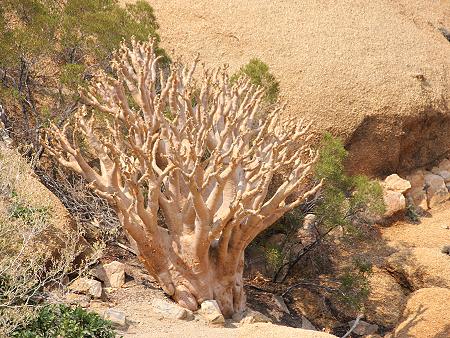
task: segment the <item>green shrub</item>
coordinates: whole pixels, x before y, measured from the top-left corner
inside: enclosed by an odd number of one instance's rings
[[[158,26],[152,7],[146,1],[140,0],[122,6],[118,0],[76,0],[56,1],[28,0],[2,0],[0,8],[0,91],[0,102],[11,116],[24,116],[11,120],[13,135],[17,135],[16,140],[20,145],[29,144],[38,145],[38,129],[47,123],[48,118],[57,123],[70,118],[79,100],[77,88],[84,85],[99,71],[111,72],[110,59],[113,51],[117,49],[122,39],[130,40],[133,36],[137,41],[146,41],[151,36],[159,43]],[[156,53],[162,56],[165,63],[170,61],[164,50],[158,47]],[[50,117],[45,111],[52,111]]]
[[[333,228],[337,226],[341,226],[350,232],[357,229],[354,228],[355,223],[369,221],[371,218],[382,215],[385,211],[382,189],[379,183],[368,178],[362,175],[350,176],[345,173],[344,166],[344,162],[348,154],[341,142],[330,134],[326,133],[319,150],[319,159],[316,165],[315,172],[315,176],[324,182],[320,200],[318,201],[315,211],[322,225],[327,229]]]
[[[29,338],[61,337],[68,338],[115,338],[115,332],[112,327],[112,323],[103,319],[97,314],[88,312],[80,307],[73,308],[65,305],[60,304],[58,305],[47,305],[42,307],[38,312],[36,318],[23,327],[18,328],[13,332],[12,337]]]
[[[252,58],[250,62],[242,67],[231,77],[231,81],[234,82],[239,78],[243,76],[246,76],[250,78],[252,84],[256,85],[261,86],[265,89],[264,101],[269,104],[274,103],[277,101],[279,93],[279,83],[273,74],[269,72],[269,66],[258,58]]]
[[[339,277],[340,286],[339,287],[339,299],[354,309],[360,310],[362,307],[370,292],[370,287],[368,278],[372,271],[372,263],[359,259],[355,259],[351,268],[350,268]]]

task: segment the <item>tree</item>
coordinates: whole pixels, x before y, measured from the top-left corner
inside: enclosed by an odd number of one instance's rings
[[[158,26],[152,7],[146,2],[141,0],[121,7],[117,0],[69,0],[65,1],[43,0],[2,0],[0,10],[0,101],[9,115],[16,141],[20,144],[38,144],[39,129],[48,123],[48,119],[62,123],[77,109],[79,98],[76,90],[79,85],[86,85],[87,81],[99,70],[108,71],[111,54],[122,39],[129,39],[133,35],[139,40],[146,41],[150,35],[159,41],[157,32]],[[163,50],[158,48],[157,52],[169,61]]]
[[[132,40],[130,49],[123,43],[111,63],[118,76],[100,75],[82,95],[86,105],[78,112],[74,130],[70,132],[68,123],[61,129],[54,125],[48,130],[50,141],[45,145],[48,152],[64,166],[83,176],[97,192],[115,206],[124,229],[136,243],[140,258],[164,291],[184,307],[195,311],[204,300],[215,299],[226,317],[245,308],[245,295],[243,286],[244,248],[260,233],[285,213],[316,193],[321,185],[307,186],[308,175],[317,156],[309,147],[309,126],[291,119],[282,121],[279,107],[269,113],[264,121],[255,119],[264,91],[242,78],[232,87],[225,71],[204,72],[200,92],[191,80],[198,60],[189,68],[175,63],[167,79],[157,68],[159,58],[154,54],[155,42],[140,43]],[[274,172],[291,167],[289,178],[269,197],[268,188]],[[108,116],[106,127],[94,124],[99,113]],[[97,158],[97,162],[88,158],[92,155]]]

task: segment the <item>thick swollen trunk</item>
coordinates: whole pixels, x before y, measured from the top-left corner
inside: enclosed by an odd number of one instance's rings
[[[165,292],[169,294],[180,305],[193,311],[197,310],[203,301],[208,300],[216,300],[225,318],[230,318],[233,314],[241,312],[245,309],[246,300],[243,281],[243,270],[244,264],[243,255],[238,259],[230,257],[230,260],[218,260],[213,263],[211,256],[211,261],[203,271],[195,272],[196,268],[178,260],[178,262],[168,261],[169,269],[163,272],[156,266],[165,264],[163,261],[159,262],[155,262],[155,252],[150,256],[145,254],[141,248],[141,255],[140,257],[150,272],[156,279]],[[236,269],[230,269],[231,266],[236,266]]]

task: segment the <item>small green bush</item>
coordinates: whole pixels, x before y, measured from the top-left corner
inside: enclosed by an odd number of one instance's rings
[[[265,102],[271,104],[276,102],[278,98],[279,92],[279,83],[273,74],[269,72],[269,66],[258,58],[254,58],[250,60],[251,61],[239,69],[231,78],[232,83],[238,80],[240,77],[245,76],[249,77],[251,81],[254,85],[262,86],[265,90],[265,94],[264,99]]]
[[[362,175],[350,176],[345,173],[344,166],[344,162],[348,154],[340,140],[327,133],[325,135],[319,150],[319,159],[316,165],[315,172],[316,177],[324,182],[321,198],[316,206],[315,211],[322,225],[327,229],[333,228],[340,225],[350,232],[355,230],[354,224],[361,221],[365,222],[374,217],[382,215],[385,211],[382,189],[378,182],[371,180],[367,177]]]
[[[13,332],[12,337],[27,338],[44,338],[48,337],[81,338],[115,338],[115,332],[112,327],[112,323],[103,319],[97,314],[88,312],[80,307],[73,308],[62,304],[56,305],[47,305],[42,307],[37,314],[36,318],[24,327],[20,327]]]

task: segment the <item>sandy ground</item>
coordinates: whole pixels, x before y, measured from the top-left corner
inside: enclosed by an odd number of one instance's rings
[[[398,222],[392,226],[383,229],[382,231],[383,239],[392,247],[397,248],[404,247],[411,248],[415,247],[430,248],[441,248],[445,245],[450,245],[450,230],[445,227],[450,227],[450,202],[442,205],[437,209],[431,210],[430,216],[421,218],[420,224],[414,224],[403,222]]]
[[[295,338],[299,337],[306,338],[331,338],[335,336],[320,332],[314,331],[310,331],[265,323],[247,324],[240,327],[232,323],[228,323],[223,327],[211,326],[198,316],[193,321],[186,321],[166,318],[154,311],[150,301],[154,298],[163,298],[162,291],[147,286],[139,285],[130,285],[130,288],[123,288],[110,295],[110,303],[101,302],[91,303],[90,309],[102,314],[109,307],[126,313],[127,319],[130,324],[126,331],[117,333],[125,338],[175,338],[179,337],[194,338],[242,338],[246,337],[253,338],[273,338],[278,337]]]

